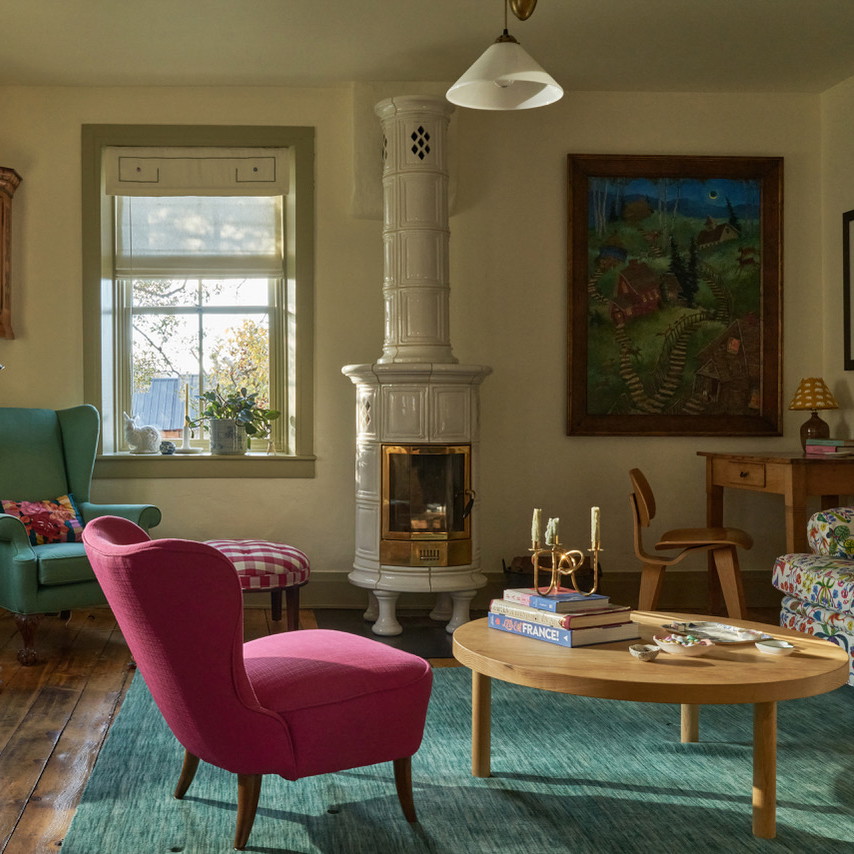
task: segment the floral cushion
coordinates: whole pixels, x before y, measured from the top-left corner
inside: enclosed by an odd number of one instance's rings
[[[809,547],[815,554],[854,559],[854,508],[844,507],[829,509],[815,513],[810,519],[807,528],[807,534]]]
[[[52,499],[33,501],[0,500],[2,512],[19,518],[25,527],[31,544],[35,546],[51,543],[82,542],[83,520],[72,495],[68,494]]]
[[[800,553],[784,555],[778,558],[775,562],[772,574],[772,585],[787,595],[803,602],[821,606],[835,612],[846,613],[854,613],[854,561],[821,555]]]
[[[847,651],[851,655],[848,685],[854,685],[854,614],[842,614],[823,607],[806,603],[790,596],[784,596],[781,603],[780,626],[832,641]]]

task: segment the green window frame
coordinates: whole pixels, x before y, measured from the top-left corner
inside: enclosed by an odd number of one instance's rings
[[[84,397],[102,412],[102,441],[95,469],[95,477],[314,477],[315,465],[313,450],[313,334],[314,128],[278,127],[84,125],[82,130],[83,174]],[[122,303],[126,288],[114,275],[113,252],[115,228],[115,200],[105,192],[105,151],[112,146],[145,147],[286,148],[291,156],[291,190],[284,198],[284,275],[291,298],[287,306],[279,299],[271,299],[272,323],[280,335],[291,337],[292,364],[286,370],[271,363],[271,383],[277,383],[277,397],[287,403],[287,428],[278,427],[278,452],[221,457],[201,454],[175,456],[133,455],[122,448],[122,401],[128,401],[127,305]],[[291,389],[278,387],[287,375],[294,379]]]

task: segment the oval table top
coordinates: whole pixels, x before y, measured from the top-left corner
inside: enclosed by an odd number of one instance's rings
[[[848,653],[834,643],[787,629],[744,620],[689,614],[633,611],[632,620],[640,624],[642,639],[574,648],[568,648],[487,627],[486,617],[458,626],[453,635],[453,655],[462,664],[480,674],[516,684],[581,696],[649,702],[688,704],[728,704],[772,702],[821,694],[846,684],[849,670]],[[652,634],[667,634],[661,625],[671,622],[710,621],[757,630],[795,644],[796,650],[789,656],[776,656],[758,651],[752,642],[716,645],[709,653],[698,657],[679,656],[662,651],[653,662],[642,662],[630,654],[627,647],[638,642],[652,643]]]

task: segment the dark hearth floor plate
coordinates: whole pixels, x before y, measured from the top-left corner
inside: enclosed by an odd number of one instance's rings
[[[374,639],[425,658],[452,658],[452,636],[445,631],[446,621],[435,621],[429,618],[429,611],[398,611],[396,615],[403,629],[402,634],[391,637],[376,635],[371,630],[372,623],[363,619],[363,611],[350,609],[315,609],[314,614],[318,628],[344,631]],[[472,618],[484,616],[486,613],[472,612]]]

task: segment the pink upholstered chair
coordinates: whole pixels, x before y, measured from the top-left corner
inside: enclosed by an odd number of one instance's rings
[[[422,659],[370,639],[338,631],[307,630],[271,635],[243,644],[243,595],[231,561],[215,549],[202,543],[176,539],[151,540],[142,529],[125,519],[109,516],[90,521],[83,534],[89,560],[138,666],[168,726],[186,751],[175,797],[182,798],[191,783],[200,759],[238,775],[238,809],[234,848],[243,850],[252,828],[263,774],[272,772],[290,780],[393,760],[397,795],[408,821],[416,821],[411,782],[411,757],[420,746],[432,680],[430,665]]]

